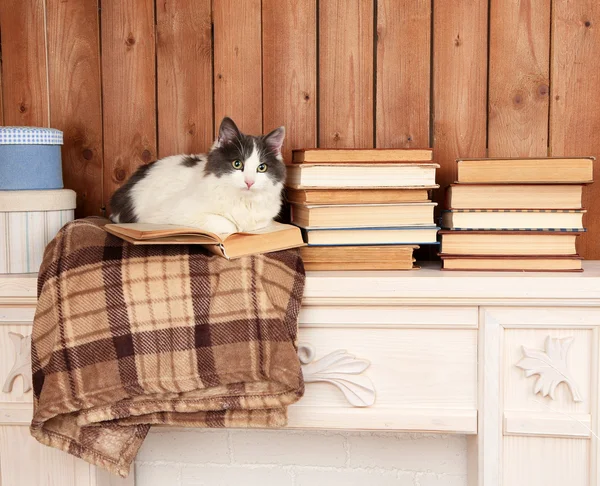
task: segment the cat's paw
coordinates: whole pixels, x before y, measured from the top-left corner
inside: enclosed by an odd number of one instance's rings
[[[237,227],[231,220],[220,216],[214,215],[210,215],[202,225],[202,229],[213,233],[220,234],[231,234],[239,231]]]

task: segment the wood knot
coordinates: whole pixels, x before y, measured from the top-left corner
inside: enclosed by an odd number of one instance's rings
[[[218,79],[222,79],[223,77],[224,76],[220,73],[218,73],[217,76]]]
[[[122,168],[116,168],[114,171],[114,177],[116,182],[123,182],[126,178],[127,174],[125,170]]]
[[[454,40],[454,44],[457,48],[458,47],[462,44],[462,38],[461,40],[460,35],[457,35],[455,39]]]
[[[27,110],[27,108],[25,104],[24,103],[20,103],[18,108],[20,113],[25,113]]]
[[[142,152],[141,156],[142,160],[146,163],[150,162],[152,156],[151,152],[147,149],[146,149]]]
[[[93,156],[93,151],[89,149],[85,149],[84,151],[83,149],[82,155],[85,160],[91,160]]]
[[[544,84],[543,84],[538,87],[538,94],[541,96],[547,96],[549,92],[549,89],[548,85]]]
[[[339,133],[340,132],[335,132],[333,135],[333,140],[337,142],[338,141],[342,138],[341,137]]]
[[[126,38],[125,43],[127,47],[132,47],[136,42],[135,38],[134,38],[132,33],[129,33],[128,37]]]
[[[192,135],[196,134],[195,133],[195,123],[191,122],[188,125],[187,134]]]
[[[302,94],[302,98],[303,96],[304,101],[308,101],[310,100],[310,96],[307,92],[303,92]]]
[[[408,135],[410,136],[407,136],[407,140],[408,142],[412,142],[413,141],[412,136]]]
[[[584,26],[587,28],[590,28],[591,26],[591,22],[588,20],[584,22]]]
[[[519,93],[518,93],[514,96],[513,101],[515,105],[521,105],[523,102],[523,98],[521,94]]]

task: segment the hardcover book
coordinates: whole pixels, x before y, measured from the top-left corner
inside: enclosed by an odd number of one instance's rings
[[[292,159],[293,163],[320,163],[369,162],[427,161],[433,161],[433,150],[429,148],[423,149],[316,149],[311,149],[293,150],[293,154]]]
[[[421,203],[383,204],[357,205],[291,205],[291,222],[305,228],[366,227],[391,227],[404,226],[433,225],[433,213],[436,203],[428,202]]]
[[[576,183],[589,183],[593,181],[593,157],[557,158],[498,158],[476,159],[457,159],[458,173],[458,182],[463,183]]]
[[[576,239],[579,233],[571,232],[548,232],[490,231],[440,231],[441,239],[441,250],[442,254],[463,255],[496,255],[500,256],[511,255],[576,255]]]
[[[518,256],[514,255],[500,256],[491,255],[487,256],[477,255],[458,255],[440,254],[443,270],[494,271],[546,271],[577,272],[582,271],[582,258],[577,255],[528,256]]]
[[[583,216],[586,210],[542,210],[538,209],[528,210],[501,210],[456,209],[442,212],[442,225],[443,229],[466,230],[504,230],[545,231],[572,231],[579,232],[583,231]]]

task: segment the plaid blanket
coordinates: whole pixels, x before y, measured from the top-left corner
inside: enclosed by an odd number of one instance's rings
[[[210,254],[198,246],[132,246],[104,231],[105,218],[88,218],[67,224],[46,249],[38,283],[38,302],[32,336],[32,364],[34,395],[34,414],[30,431],[39,442],[65,451],[125,478],[151,424],[199,427],[278,427],[286,424],[286,407],[303,396],[304,385],[296,347],[297,318],[304,286],[304,271],[297,249],[230,261]]]

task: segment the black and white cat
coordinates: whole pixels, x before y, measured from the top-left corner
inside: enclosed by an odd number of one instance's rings
[[[281,153],[285,132],[284,127],[280,127],[263,136],[251,136],[241,133],[233,121],[227,117],[221,122],[218,137],[208,154],[169,156],[139,168],[122,187],[115,192],[110,201],[112,213],[111,218],[115,223],[144,223],[167,224],[196,227],[219,234],[256,230],[269,225],[279,212],[282,204],[281,198],[286,172]]]

